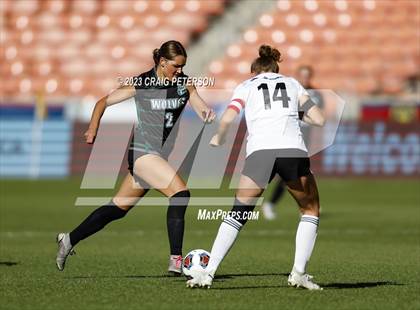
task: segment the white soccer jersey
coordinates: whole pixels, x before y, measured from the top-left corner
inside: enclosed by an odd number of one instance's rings
[[[293,148],[307,151],[300,128],[298,115],[299,107],[299,103],[298,98],[304,95],[308,95],[307,91],[302,87],[300,83],[293,78],[274,73],[262,73],[254,77],[243,82],[235,88],[229,107],[239,112],[244,108],[248,132],[246,155],[247,156],[258,150],[273,149],[280,149]]]

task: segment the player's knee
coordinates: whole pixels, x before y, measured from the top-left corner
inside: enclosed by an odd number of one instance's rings
[[[182,190],[170,197],[170,205],[168,209],[167,216],[170,218],[182,218],[183,220],[191,195],[189,190]]]
[[[162,192],[170,199],[173,197],[177,197],[179,195],[184,195],[184,192],[189,194],[190,193],[188,189],[185,185],[186,184],[174,184]],[[185,195],[187,195],[186,193]]]
[[[299,203],[300,207],[305,208],[312,208],[317,206],[318,204],[319,206],[319,198],[317,194],[315,193],[310,193],[308,194],[307,194],[299,200]]]
[[[103,216],[102,217],[107,219],[110,221],[117,220],[123,218],[127,213],[129,209],[127,210],[121,208],[111,200],[110,202],[102,207],[101,208],[102,212],[99,213],[99,216]]]
[[[262,191],[255,190],[249,191],[251,190],[238,190],[235,200],[243,204],[251,205],[255,205],[262,192]]]
[[[251,204],[253,202],[253,198],[251,197],[237,196],[239,197],[236,197],[235,201],[235,205],[236,207],[236,202],[238,202],[242,204],[247,205]]]
[[[319,200],[317,199],[309,199],[300,205],[300,209],[302,214],[306,214],[310,215],[319,216],[319,208],[320,210]]]
[[[175,201],[177,200],[181,202],[185,202],[188,203],[191,196],[190,191],[188,189],[184,189],[184,190],[179,191],[170,197],[170,200],[174,200]]]
[[[133,207],[135,203],[132,203],[132,201],[127,201],[127,199],[119,198],[120,197],[115,197],[111,200],[110,204],[111,204],[120,209],[126,212],[127,212]]]

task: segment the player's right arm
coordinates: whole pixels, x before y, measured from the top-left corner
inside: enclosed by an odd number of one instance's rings
[[[102,116],[106,108],[111,105],[116,104],[134,96],[135,96],[135,88],[130,85],[126,85],[128,86],[123,86],[114,90],[109,94],[103,97],[96,103],[93,111],[88,129],[84,135],[87,144],[91,144],[94,142],[100,122]]]
[[[325,122],[325,118],[320,108],[311,100],[309,96],[305,94],[299,97],[299,110],[303,111],[303,116],[302,120],[306,123],[316,126],[324,126]]]
[[[219,126],[217,132],[213,137],[210,142],[211,147],[212,146],[220,146],[224,144],[226,140],[226,135],[232,123],[235,119],[239,113],[238,111],[228,107],[228,108],[224,113],[219,123]]]
[[[235,119],[245,107],[245,104],[247,100],[248,94],[249,89],[242,84],[239,84],[235,89],[230,102],[219,123],[219,126],[217,132],[213,137],[210,142],[210,146],[218,146],[223,145],[225,141],[226,135],[231,125]]]

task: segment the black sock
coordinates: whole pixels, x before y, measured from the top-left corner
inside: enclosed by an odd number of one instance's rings
[[[234,205],[231,211],[234,215],[233,218],[244,226],[247,221],[249,216],[249,213],[253,211],[255,207],[255,205],[253,205],[245,204],[241,202],[235,197]]]
[[[167,211],[167,227],[170,246],[170,251],[171,255],[182,255],[182,249],[184,230],[184,217],[189,200],[190,196],[190,191],[186,190],[177,193],[170,198],[170,204]]]
[[[284,193],[285,189],[285,183],[282,181],[280,181],[276,186],[272,195],[270,201],[273,205],[276,204],[281,197]]]
[[[80,241],[99,231],[104,227],[110,222],[121,218],[125,216],[128,211],[121,209],[113,203],[112,199],[111,202],[99,208],[94,211],[76,228],[70,233],[70,242],[73,247]]]

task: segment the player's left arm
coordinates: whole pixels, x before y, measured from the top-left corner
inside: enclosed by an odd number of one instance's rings
[[[299,99],[299,109],[304,112],[303,113],[303,118],[302,120],[306,123],[317,126],[324,126],[325,122],[325,118],[320,108],[312,101],[308,95],[302,95]]]
[[[188,86],[188,88],[190,95],[189,101],[194,110],[197,114],[203,121],[207,123],[211,123],[215,119],[216,115],[213,109],[209,108],[204,101],[200,96],[195,86],[193,84],[192,86]]]

